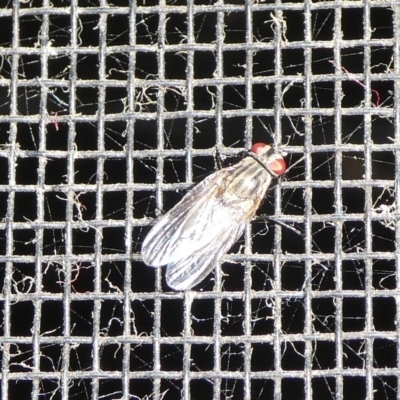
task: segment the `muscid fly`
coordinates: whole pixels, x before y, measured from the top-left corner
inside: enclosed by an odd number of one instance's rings
[[[286,170],[286,164],[281,154],[274,152],[273,148],[262,143],[258,143],[252,146],[251,153],[234,166],[222,169],[214,173],[198,184],[183,197],[181,201],[161,218],[149,232],[142,245],[142,254],[143,260],[147,265],[155,267],[166,265],[166,281],[171,288],[177,290],[186,290],[192,288],[206,277],[229,249],[240,237],[244,230],[246,224],[254,215],[265,195],[273,179],[283,174]]]

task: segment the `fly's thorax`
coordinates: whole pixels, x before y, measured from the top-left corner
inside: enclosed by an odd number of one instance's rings
[[[265,193],[271,182],[272,178],[271,174],[259,163],[251,157],[246,157],[232,169],[232,173],[227,177],[221,188],[221,196],[224,202],[237,201],[246,201],[251,199],[256,200],[259,196],[264,197]]]

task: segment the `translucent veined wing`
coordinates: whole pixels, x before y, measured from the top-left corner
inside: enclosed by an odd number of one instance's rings
[[[223,256],[240,237],[245,227],[245,222],[231,224],[227,229],[220,231],[215,243],[209,245],[202,251],[192,254],[192,256],[167,265],[166,278],[168,286],[176,290],[185,290],[190,288],[201,282],[211,271],[216,264],[221,261]]]
[[[142,254],[144,262],[148,265],[156,267],[173,263],[185,259],[215,243],[221,232],[236,224],[235,220],[241,221],[240,215],[233,215],[231,208],[221,206],[218,194],[219,189],[230,172],[230,168],[226,168],[211,175],[197,185],[172,209],[158,221],[146,237],[142,246]]]

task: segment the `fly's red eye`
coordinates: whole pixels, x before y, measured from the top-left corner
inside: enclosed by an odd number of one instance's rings
[[[252,152],[255,154],[258,154],[259,151],[266,146],[266,144],[261,142],[257,142],[259,143],[256,143],[252,146],[251,151]]]
[[[285,172],[287,168],[285,160],[279,155],[275,154],[275,156],[270,157],[268,162],[268,166],[269,170],[277,176],[281,175]],[[259,142],[257,143],[256,143],[252,146],[251,151],[255,154],[259,154],[261,150],[262,149],[267,146],[269,148],[271,146],[268,146],[265,143]]]
[[[272,172],[273,172],[278,176],[282,175],[286,170],[287,169],[285,160],[281,157],[279,157],[275,159],[268,163],[268,166]]]

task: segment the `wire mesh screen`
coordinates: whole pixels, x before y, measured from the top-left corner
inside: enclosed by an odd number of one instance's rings
[[[1,399],[224,399],[237,400],[248,399],[399,399],[399,276],[398,167],[399,138],[400,8],[398,1],[272,1],[152,0],[122,1],[0,0],[0,174]],[[271,189],[240,239],[207,277],[190,291],[173,291],[165,282],[165,268],[150,268],[142,262],[141,246],[154,221],[174,206],[191,187],[221,167],[236,163],[244,150],[259,141],[271,143],[287,154],[288,173]]]

